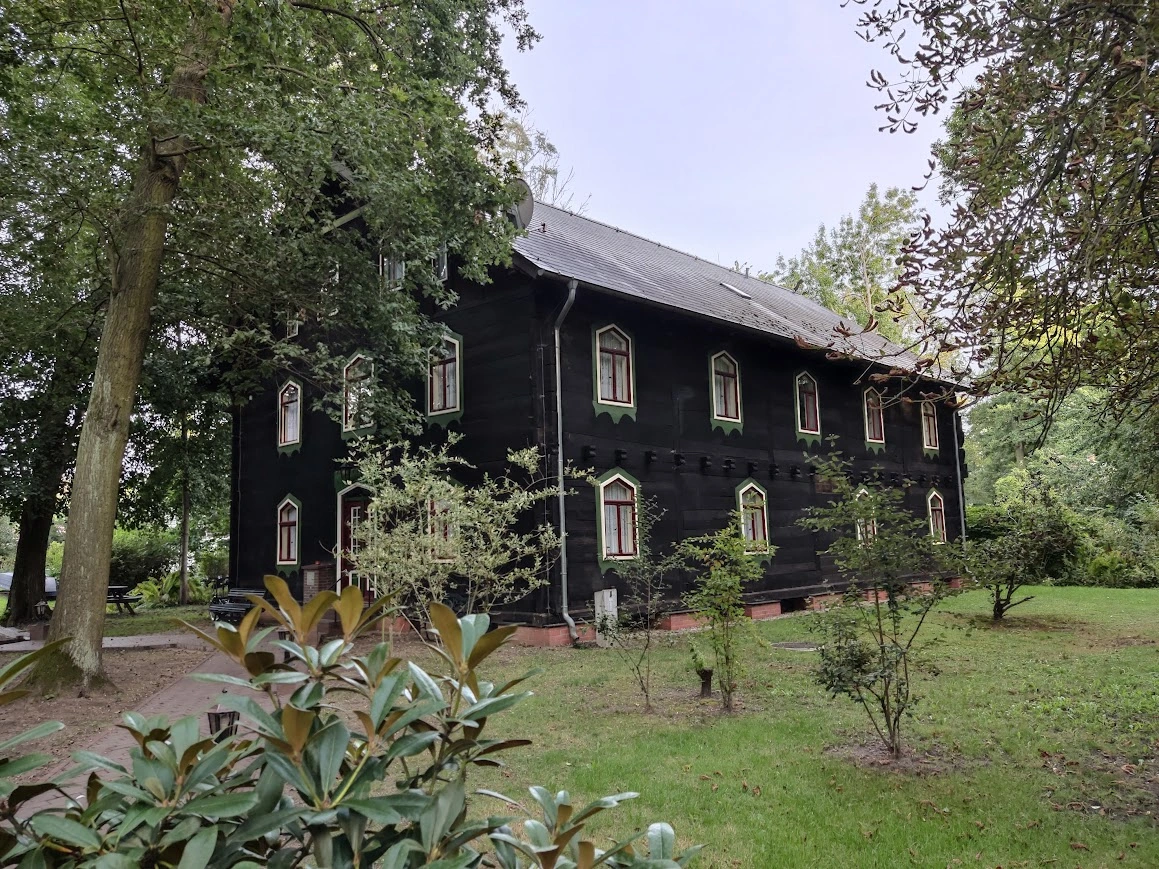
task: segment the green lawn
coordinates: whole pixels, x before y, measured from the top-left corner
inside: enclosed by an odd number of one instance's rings
[[[119,613],[111,606],[105,622],[105,636],[130,636],[165,633],[182,633],[187,630],[177,623],[178,618],[206,629],[211,626],[207,603],[187,606],[165,607],[153,609],[137,609],[134,615]]]
[[[497,677],[537,667],[545,671],[530,682],[537,696],[494,721],[492,734],[532,738],[534,746],[508,753],[508,769],[481,773],[475,783],[521,798],[528,783],[569,790],[578,801],[626,790],[641,791],[642,797],[607,815],[604,830],[620,832],[664,818],[674,824],[681,844],[708,843],[701,866],[789,867],[996,866],[1159,866],[1159,591],[1041,588],[1036,600],[1015,610],[1008,627],[992,629],[982,620],[988,607],[983,593],[968,593],[949,602],[932,627],[946,639],[936,655],[943,675],[919,688],[925,699],[908,728],[912,756],[904,771],[851,759],[849,749],[867,745],[872,737],[862,713],[845,700],[830,700],[809,680],[814,654],[775,649],[768,642],[809,639],[807,615],[761,623],[742,694],[743,711],[726,717],[695,698],[697,680],[686,665],[688,637],[673,636],[657,658],[658,714],[644,715],[627,672],[611,652],[600,650],[504,650]]]

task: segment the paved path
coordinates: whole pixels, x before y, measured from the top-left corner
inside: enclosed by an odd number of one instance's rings
[[[224,685],[192,679],[193,673],[216,673],[246,677],[244,669],[221,653],[215,652],[207,657],[196,670],[141,701],[134,710],[146,716],[164,716],[172,721],[191,714],[198,719],[202,733],[208,735],[207,712],[219,703]],[[78,749],[97,753],[124,766],[128,764],[130,750],[135,743],[134,737],[122,728],[114,726],[119,719]],[[47,793],[23,805],[20,814],[24,816],[60,802],[59,794]],[[167,637],[172,640],[183,639],[183,635],[156,635],[152,637],[106,638],[105,648],[158,648],[167,646],[125,645],[108,646],[110,640],[157,640]],[[62,774],[76,765],[71,759],[56,763],[39,771],[38,779],[46,780]],[[264,695],[230,687],[227,692],[251,696],[268,709],[270,703]],[[78,796],[83,793],[84,777],[78,777],[66,785],[67,792]],[[210,648],[199,641],[201,648]],[[175,642],[170,645],[187,645]]]
[[[122,637],[103,637],[102,649],[143,650],[170,648],[203,648],[208,652],[211,647],[193,633],[175,633],[173,634],[151,634]],[[29,652],[41,648],[45,643],[40,640],[27,640],[23,642],[0,644],[0,654]]]

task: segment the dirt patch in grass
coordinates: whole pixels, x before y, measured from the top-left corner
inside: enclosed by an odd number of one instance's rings
[[[1059,778],[1058,784],[1047,787],[1043,794],[1055,811],[1072,811],[1124,820],[1130,818],[1150,818],[1153,824],[1159,825],[1159,741],[1150,746],[1141,746],[1136,756],[1105,752],[1098,752],[1078,757],[1069,757],[1060,752],[1040,751],[1042,767]]]
[[[187,649],[161,649],[157,650],[113,650],[104,652],[104,664],[112,685],[87,697],[78,697],[75,691],[46,698],[30,695],[0,708],[0,731],[5,737],[18,734],[44,721],[62,721],[66,727],[49,737],[20,746],[16,751],[25,752],[37,751],[51,755],[54,760],[64,760],[90,742],[94,735],[120,723],[123,713],[135,710],[144,699],[181,678],[207,659],[208,651]],[[0,655],[0,666],[12,660],[14,655]]]
[[[893,757],[878,740],[833,744],[825,748],[824,753],[844,760],[862,768],[916,777],[934,776],[963,770],[989,761],[968,760],[959,752],[936,742],[906,746],[899,757]]]
[[[989,615],[979,614],[967,614],[953,613],[953,619],[963,622],[975,628],[1001,631],[1082,632],[1090,627],[1089,623],[1068,616],[1054,615],[1033,615],[1011,614],[996,622]]]

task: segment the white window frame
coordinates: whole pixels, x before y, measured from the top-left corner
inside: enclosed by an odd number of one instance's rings
[[[921,413],[921,420],[923,449],[934,451],[940,450],[936,406],[934,402],[927,400],[922,402]],[[927,427],[927,410],[929,414],[930,425]]]
[[[800,371],[794,375],[793,384],[795,411],[795,426],[798,433],[817,436],[821,436],[819,385],[816,378],[807,371]],[[816,429],[812,430],[802,427],[800,378],[807,378],[812,383],[816,406]]]
[[[736,359],[728,352],[722,351],[711,356],[710,363],[712,399],[713,409],[713,419],[724,422],[740,423],[743,418],[740,366]],[[716,370],[716,361],[722,358],[726,359],[733,365],[735,372],[735,383],[736,417],[731,417],[724,415],[718,405],[716,385],[718,374]]]
[[[432,259],[432,266],[436,280],[441,283],[447,282],[449,275],[448,251],[446,242],[443,242]]]
[[[855,528],[858,541],[864,543],[877,537],[877,531],[876,518],[871,518],[867,520],[861,519],[855,519]],[[859,499],[869,494],[868,489],[862,487],[855,493],[855,499]]]
[[[742,535],[745,541],[745,552],[751,554],[755,554],[769,551],[768,495],[766,490],[754,482],[750,482],[737,489],[737,508],[740,519]],[[763,504],[761,509],[763,530],[763,539],[759,541],[748,537],[748,526],[745,513],[744,496],[748,491],[756,491],[760,496]]]
[[[454,348],[455,386],[454,405],[437,410],[433,409],[434,367],[437,361],[433,356],[428,364],[427,393],[427,415],[431,417],[460,412],[462,405],[462,392],[463,388],[462,375],[462,342],[458,337],[446,335],[441,345],[451,344]]]
[[[872,387],[868,387],[863,393],[862,401],[864,421],[865,438],[866,442],[885,445],[885,429],[883,395],[880,391]],[[880,439],[871,436],[870,421],[870,407],[869,402],[871,393],[877,400],[877,408],[876,413],[880,421],[881,435]]]
[[[405,261],[393,259],[380,252],[378,259],[379,273],[386,289],[398,289],[404,284],[406,269]]]
[[[299,564],[300,554],[302,508],[299,502],[288,494],[278,505],[276,509],[276,565],[281,566],[291,566]],[[293,540],[293,557],[287,560],[282,558],[282,513],[287,504],[295,509]]]
[[[609,324],[596,331],[595,343],[596,361],[595,369],[596,381],[596,394],[598,403],[603,405],[634,408],[636,400],[634,347],[634,341],[625,331],[614,324]],[[603,380],[602,375],[602,360],[603,350],[600,345],[600,338],[603,334],[614,331],[627,345],[627,356],[628,366],[627,387],[629,391],[629,400],[622,401],[604,397],[601,389]],[[613,383],[614,381],[614,367],[613,369]]]
[[[624,561],[636,559],[639,555],[639,487],[622,474],[616,474],[599,484],[599,493],[602,551],[598,556],[605,561]],[[610,554],[608,544],[608,533],[605,497],[606,489],[615,482],[623,483],[632,493],[632,540],[633,552],[629,554]]]
[[[362,383],[365,396],[369,397],[369,385],[374,375],[374,368],[372,360],[367,356],[361,353],[355,353],[343,367],[342,428],[344,432],[355,431],[369,427],[369,421],[358,419],[359,409],[356,402],[353,414],[350,407],[351,387],[352,383]],[[351,369],[361,362],[366,363],[368,367],[367,376],[356,381],[351,381],[349,374]]]
[[[287,379],[277,392],[277,439],[279,447],[299,445],[302,439],[303,407],[303,392],[301,384],[292,379]],[[285,420],[283,412],[283,396],[290,386],[297,390],[297,415],[295,437],[287,438],[284,425]]]
[[[935,489],[931,489],[926,498],[927,504],[927,512],[931,536],[934,540],[936,544],[945,544],[947,541],[947,529],[945,502],[944,497]],[[938,500],[942,519],[942,526],[939,534],[934,522],[934,513],[932,505],[935,498]]]

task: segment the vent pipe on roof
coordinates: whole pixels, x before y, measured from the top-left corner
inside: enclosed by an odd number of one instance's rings
[[[575,300],[579,281],[573,278],[567,282],[568,296],[554,324],[555,385],[557,452],[557,473],[560,546],[560,573],[561,615],[567,626],[570,639],[574,645],[579,639],[577,627],[569,613],[568,594],[568,562],[567,553],[564,439],[562,387],[561,344],[561,327]]]

